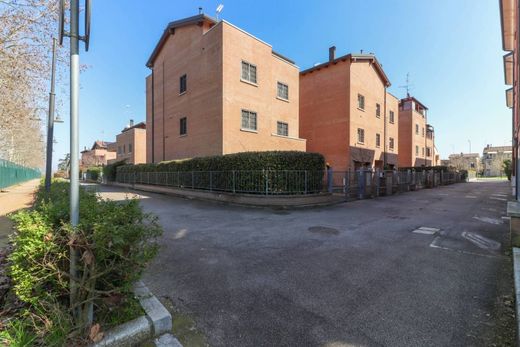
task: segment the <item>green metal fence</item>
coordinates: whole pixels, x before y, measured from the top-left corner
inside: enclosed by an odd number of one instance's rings
[[[0,159],[0,189],[24,182],[33,179],[38,178],[42,175],[38,169],[29,168],[4,160]]]

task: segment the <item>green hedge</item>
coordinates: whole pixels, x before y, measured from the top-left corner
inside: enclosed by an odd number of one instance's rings
[[[156,164],[123,165],[117,168],[117,172],[162,172],[195,171],[229,171],[238,170],[242,171],[257,170],[299,170],[320,171],[325,169],[325,162],[324,158],[321,154],[292,151],[268,151],[266,152],[246,152],[219,156],[201,157],[197,157],[192,159],[182,160],[167,161]]]
[[[102,168],[100,167],[91,167],[86,170],[87,179],[95,181],[97,181],[99,177],[102,170]]]
[[[114,163],[110,164],[107,165],[103,167],[103,174],[105,178],[109,181],[115,181],[116,179],[117,168],[121,166],[126,164],[126,159],[124,160],[118,161]]]
[[[454,171],[453,168],[451,168],[447,166],[419,166],[415,167],[399,167],[399,171],[405,171],[410,170],[418,172],[433,170],[436,171],[443,171],[445,172]]]
[[[184,160],[171,161],[154,164],[123,165],[117,168],[117,181],[125,183],[141,183],[172,186],[176,187],[248,193],[275,194],[287,194],[314,193],[322,190],[323,176],[325,168],[325,161],[322,154],[291,151],[272,151],[268,152],[248,152],[219,156],[203,157]],[[141,173],[170,173],[166,175],[162,174],[141,175]]]

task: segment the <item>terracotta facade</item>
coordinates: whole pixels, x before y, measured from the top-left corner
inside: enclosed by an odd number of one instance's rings
[[[305,140],[299,138],[298,109],[298,67],[292,62],[273,51],[271,46],[229,23],[222,21],[217,22],[203,14],[169,24],[147,64],[153,71],[146,79],[147,121],[147,162],[152,162],[248,151],[289,150],[306,151]],[[288,100],[277,99],[278,81],[288,87]],[[253,66],[255,78],[243,79],[244,62],[248,68]],[[278,135],[279,121],[287,131],[287,136]],[[243,117],[249,121],[245,130]],[[247,71],[252,74],[252,67]]]
[[[374,55],[357,55],[351,54],[335,59],[335,48],[331,46],[328,62],[303,71],[300,75],[300,135],[307,140],[307,151],[322,153],[331,167],[336,171],[342,171],[364,167],[384,168],[397,166],[398,161],[398,99],[386,91],[390,83]]]
[[[121,131],[121,133],[116,136],[116,141],[115,145],[116,149],[116,158],[110,161],[108,164],[124,160],[129,164],[137,164],[146,163],[146,124],[142,122],[134,125],[132,121],[131,121],[130,125]]]
[[[412,97],[408,97],[401,100],[399,104],[399,167],[410,167],[431,166],[437,164],[437,156],[435,148],[435,134],[434,129],[427,121],[427,113],[428,109],[416,99]]]

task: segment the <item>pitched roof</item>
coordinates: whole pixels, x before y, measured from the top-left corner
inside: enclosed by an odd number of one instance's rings
[[[137,128],[142,129],[146,129],[146,123],[143,121],[144,122],[140,122],[132,126],[126,127],[120,132],[123,133],[129,131],[129,130]]]
[[[381,65],[377,59],[374,54],[348,54],[337,58],[333,59],[335,60],[330,61],[317,65],[307,69],[300,72],[300,74],[304,75],[311,72],[325,68],[332,64],[336,64],[341,61],[348,61],[352,62],[363,61],[368,61],[374,63],[374,67],[384,83],[388,88],[391,84]]]
[[[217,21],[211,17],[204,14],[201,14],[182,19],[175,21],[169,23],[165,29],[160,39],[156,45],[153,51],[146,64],[147,67],[151,68],[153,65],[155,59],[160,51],[164,45],[166,41],[169,36],[174,33],[175,28],[196,24],[200,24],[204,22],[208,22],[213,25],[217,23]]]
[[[408,97],[401,99],[400,103],[401,102],[408,101],[413,101],[421,106],[423,109],[428,110],[428,107],[427,107],[414,97],[412,96],[408,96]]]
[[[507,152],[512,152],[512,146],[486,146],[483,151],[483,153],[494,152],[504,152],[509,151]]]

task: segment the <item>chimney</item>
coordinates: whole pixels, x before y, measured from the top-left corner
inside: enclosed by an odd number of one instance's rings
[[[335,60],[335,54],[336,48],[335,46],[331,46],[329,49],[329,62],[331,62]]]
[[[134,121],[135,120],[131,119],[130,118],[129,127],[132,127],[134,125]]]

